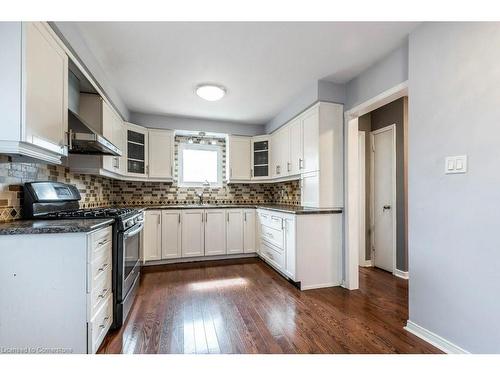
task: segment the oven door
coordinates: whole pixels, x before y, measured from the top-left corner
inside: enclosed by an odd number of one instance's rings
[[[141,223],[133,226],[123,233],[123,285],[121,293],[123,298],[127,295],[139,273],[140,263],[140,253],[141,235],[144,225],[141,221]]]

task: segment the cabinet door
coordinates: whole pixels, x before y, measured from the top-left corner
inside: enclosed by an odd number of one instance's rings
[[[148,210],[145,214],[144,240],[143,245],[143,251],[144,261],[160,260],[162,258],[161,239],[161,210]]]
[[[289,128],[289,143],[290,147],[289,168],[289,175],[296,175],[300,173],[303,159],[303,143],[302,126],[302,122],[300,118],[290,123]]]
[[[271,137],[270,144],[270,153],[271,159],[270,163],[271,167],[271,171],[270,175],[274,178],[279,177],[280,159],[281,154],[280,151],[279,134],[277,133],[273,133]]]
[[[292,279],[295,280],[296,278],[296,262],[295,239],[295,219],[291,218],[286,218],[285,221],[285,264],[284,273]]]
[[[104,137],[106,138],[122,151],[122,156],[124,152],[124,137],[123,124],[121,118],[110,108],[106,102],[102,101],[102,128]],[[122,164],[122,158],[118,156],[103,156],[103,169],[116,173],[121,173],[123,169]]]
[[[252,138],[251,147],[252,154],[251,156],[252,174],[251,172],[252,179],[258,179],[269,178],[270,166],[269,138],[260,136]]]
[[[149,129],[149,142],[148,146],[149,152],[149,177],[156,178],[172,178],[173,140],[173,132],[169,130],[153,130]]]
[[[302,164],[302,173],[314,172],[319,170],[319,108],[316,107],[305,113],[301,118],[303,130],[303,156],[304,160]]]
[[[205,212],[205,256],[221,255],[226,254],[226,227],[225,223],[226,211],[224,210],[210,209]]]
[[[290,175],[291,168],[290,159],[290,127],[287,125],[280,130],[280,135],[279,139],[280,145],[280,175],[281,177]]]
[[[249,180],[251,177],[251,137],[245,137],[229,136],[229,179],[236,180]]]
[[[127,126],[127,168],[126,166],[127,175],[134,176],[144,177],[148,175],[148,129],[133,124],[127,123],[126,128]]]
[[[24,120],[25,128],[25,141],[61,155],[67,155],[65,135],[67,128],[68,94],[68,57],[64,51],[42,22],[26,22],[25,27],[25,69],[23,78],[26,102],[25,103],[25,116]]]
[[[204,256],[204,210],[192,210],[188,209],[183,211],[181,217],[181,223],[182,227],[181,232],[182,233],[181,240],[182,257]]]
[[[227,236],[227,254],[239,254],[244,252],[243,247],[243,210],[227,210],[227,230],[226,228]]]
[[[244,253],[252,253],[256,252],[256,246],[255,248],[256,238],[256,234],[255,230],[256,226],[256,217],[255,210],[243,210],[243,235],[244,243],[243,247]]]
[[[182,256],[181,251],[181,211],[162,211],[162,259],[180,258]]]

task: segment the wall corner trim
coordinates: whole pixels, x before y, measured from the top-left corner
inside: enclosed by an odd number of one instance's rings
[[[400,278],[405,279],[409,279],[409,273],[408,271],[404,271],[397,269],[395,269],[394,275]]]
[[[404,329],[427,342],[448,354],[470,354],[469,352],[462,348],[456,345],[436,334],[408,320],[406,325]]]

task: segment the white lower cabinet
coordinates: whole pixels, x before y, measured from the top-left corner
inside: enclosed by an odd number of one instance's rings
[[[222,255],[226,254],[226,233],[229,233],[229,227],[226,231],[226,210],[222,209],[210,209],[205,211],[205,221],[204,225],[205,239],[205,248],[204,255],[207,256]]]
[[[161,219],[162,223],[162,236],[161,247],[162,259],[166,259],[179,258],[182,256],[181,245],[182,230],[181,219],[182,211],[178,210],[173,211],[163,210]]]
[[[226,211],[227,225],[227,254],[240,254],[244,252],[243,247],[244,247],[243,224],[243,210],[239,209],[229,209]]]
[[[182,257],[191,257],[202,256],[206,253],[204,249],[205,243],[205,233],[204,228],[205,214],[205,210],[189,210],[182,210],[182,221],[181,219],[182,227],[181,246],[182,252],[181,250]]]
[[[263,209],[257,209],[257,240],[259,256],[266,262],[282,274],[295,282],[300,282],[301,290],[335,286],[340,285],[341,281],[342,220],[342,214],[328,213],[299,215],[284,213]]]
[[[162,226],[161,224],[162,214],[161,210],[148,210],[145,214],[145,224],[143,238],[144,238],[143,245],[143,261],[151,261],[158,260],[162,259]]]
[[[243,253],[256,253],[256,215],[254,209],[243,209]]]
[[[2,260],[0,264],[0,299],[3,303],[0,313],[0,348],[28,348],[30,353],[70,353],[74,354],[95,353],[98,349],[113,322],[112,263],[112,227],[108,226],[91,232],[5,235],[0,236],[0,253]]]
[[[225,209],[212,208],[208,209],[199,209],[147,210],[145,214],[145,226],[143,239],[143,262],[152,262],[184,258],[210,256],[219,256],[256,253],[257,249],[256,242],[256,218],[255,209],[251,208],[245,209]]]

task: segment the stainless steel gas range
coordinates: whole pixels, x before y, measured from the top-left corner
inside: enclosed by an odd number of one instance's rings
[[[35,219],[60,219],[111,218],[115,219],[113,226],[113,290],[114,310],[113,329],[121,327],[129,313],[136,295],[140,280],[140,258],[141,236],[144,225],[143,212],[132,208],[109,208],[79,209],[79,203],[81,196],[77,188],[72,185],[56,182],[48,181],[44,182],[33,182],[24,184],[24,197],[23,208],[25,217]]]

